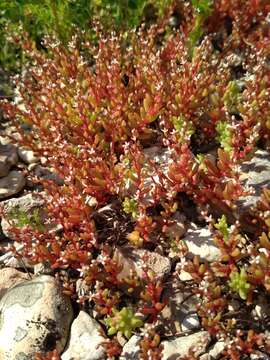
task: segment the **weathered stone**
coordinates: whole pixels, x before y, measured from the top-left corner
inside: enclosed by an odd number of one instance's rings
[[[219,260],[221,253],[220,249],[216,246],[213,240],[213,236],[211,232],[208,228],[201,228],[197,227],[194,223],[191,223],[190,227],[187,232],[183,239],[188,248],[188,256],[199,255],[201,259],[211,262]]]
[[[103,354],[105,353],[104,349],[100,344],[105,341],[105,337],[102,330],[101,326],[84,311],[80,311],[79,315],[73,322],[71,327],[70,338],[67,345],[66,349],[60,358],[63,360],[99,360],[104,359],[105,355]]]
[[[172,216],[171,220],[174,222],[173,224],[168,226],[167,228],[166,235],[171,238],[181,238],[185,235],[186,231],[185,220],[186,222],[186,217],[178,211]]]
[[[25,269],[27,268],[31,269],[33,268],[33,264],[31,263],[29,259],[24,258],[23,256],[17,255],[18,254],[22,253],[24,246],[22,243],[8,239],[2,242],[1,241],[0,254],[1,252],[0,261],[1,266],[2,264],[6,267],[21,269]],[[14,251],[10,249],[16,249],[16,255],[14,255]]]
[[[34,265],[34,274],[37,275],[52,275],[54,271],[51,267],[49,263],[47,262],[43,262]]]
[[[188,356],[189,350],[193,350],[196,357],[204,353],[211,339],[209,333],[206,331],[201,331],[191,335],[179,337],[171,340],[167,340],[162,342],[163,348],[162,360],[177,360],[181,356]]]
[[[24,148],[18,148],[18,154],[21,160],[27,164],[30,164],[37,163],[39,159],[38,158],[34,153],[32,150],[28,150]]]
[[[28,279],[30,278],[27,274],[12,268],[4,268],[0,270],[0,300],[8,290],[12,287],[19,283]]]
[[[63,295],[61,289],[55,279],[49,276],[43,275],[32,280],[23,282],[13,287],[5,293],[0,302],[0,356],[1,360],[19,359],[23,356],[28,360],[34,360],[34,356],[36,352],[44,353],[52,350],[55,348],[62,353],[67,340],[69,327],[73,317],[72,307],[69,298]]]
[[[157,279],[163,279],[170,273],[171,269],[171,264],[169,259],[157,253],[142,249],[139,249],[126,246],[122,248],[117,248],[114,254],[114,258],[117,262],[123,266],[122,270],[117,276],[119,281],[129,276],[133,271],[138,277],[143,278],[143,265],[146,265],[150,270],[154,272]]]
[[[141,339],[141,337],[137,335],[133,335],[129,340],[124,346],[121,353],[120,360],[139,360],[140,358],[139,354],[140,352],[140,348],[139,343]]]
[[[200,327],[200,321],[198,315],[195,313],[191,314],[189,314],[185,316],[183,320],[181,322],[181,327],[183,332],[188,331],[194,330],[195,329],[199,329]]]
[[[3,177],[8,175],[10,168],[18,163],[18,160],[17,149],[14,145],[10,144],[2,145],[1,143],[0,148],[0,177]]]
[[[196,296],[184,290],[184,288],[178,280],[172,277],[172,280],[168,282],[168,284],[163,293],[162,300],[168,302],[158,317],[158,324],[161,330],[164,335],[169,336],[173,336],[178,335],[185,331],[197,329],[200,325],[198,317],[196,313],[198,305],[200,301]]]
[[[60,178],[60,176],[49,169],[43,166],[40,165],[36,165],[33,171],[35,176],[44,180],[48,180],[53,181],[57,184],[59,185],[63,185],[63,179]]]
[[[239,199],[236,203],[237,208],[236,213],[236,217],[238,217],[255,206],[260,197],[263,187],[269,186],[270,180],[270,156],[269,152],[262,150],[257,150],[252,158],[252,159],[242,162],[240,170],[241,174],[240,179],[243,185],[247,187],[252,187],[254,193],[248,196],[244,196]]]
[[[226,342],[222,341],[218,341],[209,349],[208,353],[210,357],[210,359],[214,359],[212,360],[218,359],[225,348],[226,346]]]
[[[0,179],[0,200],[3,199],[7,198],[18,193],[22,190],[25,185],[25,179],[24,175],[20,172],[14,170],[10,172],[7,176]]]
[[[250,356],[250,360],[270,360],[270,357],[266,354],[262,352],[258,351],[257,352],[256,354],[251,354]]]

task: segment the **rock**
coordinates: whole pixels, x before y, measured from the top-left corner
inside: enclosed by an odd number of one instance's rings
[[[255,354],[251,354],[250,356],[250,360],[270,360],[270,357],[266,354],[259,351]]]
[[[181,354],[181,356],[188,356],[189,350],[195,351],[195,356],[198,356],[204,353],[211,339],[209,333],[206,331],[201,331],[191,335],[179,337],[175,338],[175,339],[163,341],[161,344],[163,345],[163,351],[162,360],[177,360]]]
[[[210,359],[214,359],[212,360],[218,359],[225,348],[226,346],[226,342],[222,341],[218,341],[209,349],[208,353],[210,357]]]
[[[29,164],[37,163],[39,160],[37,156],[35,156],[34,152],[32,150],[28,150],[24,148],[18,148],[18,154],[21,159],[24,163]]]
[[[37,275],[52,275],[54,272],[54,270],[53,270],[48,262],[43,262],[34,265],[34,274]]]
[[[142,265],[147,265],[151,271],[155,272],[155,279],[163,279],[170,273],[171,269],[171,264],[169,259],[157,253],[142,249],[133,248],[128,246],[124,247],[115,249],[114,258],[117,262],[123,266],[122,270],[120,272],[117,277],[119,281],[123,280],[124,278],[129,276],[133,271],[139,278],[143,278],[143,269]]]
[[[257,302],[254,309],[252,310],[252,314],[253,316],[255,321],[259,319],[260,321],[264,321],[269,318],[270,318],[270,306],[269,301],[266,296],[260,295],[259,295],[257,299]]]
[[[21,359],[34,360],[34,356],[36,352],[45,353],[57,349],[61,354],[67,341],[69,327],[73,317],[72,307],[69,298],[63,295],[61,289],[55,279],[50,276],[43,275],[29,281],[25,281],[13,287],[5,293],[0,302],[0,360]]]
[[[171,220],[175,222],[171,225],[169,225],[166,231],[166,235],[170,238],[181,238],[185,235],[186,231],[185,220],[186,222],[186,217],[178,211],[174,213]]]
[[[184,281],[189,281],[193,279],[190,273],[182,269],[182,265],[181,262],[178,262],[176,265],[176,266],[175,270],[178,275],[178,277],[181,281],[186,282]]]
[[[37,214],[42,224],[45,220],[45,214],[43,209],[39,210],[44,205],[44,201],[38,193],[30,193],[21,197],[7,200],[2,203],[3,209],[3,216],[1,221],[1,225],[4,235],[14,240],[17,239],[16,238],[10,229],[12,228],[9,221],[10,220],[20,227],[21,225],[19,219],[21,213],[24,216],[29,216],[29,222],[31,219],[31,215],[32,217],[36,210],[38,210]]]
[[[79,315],[73,322],[71,327],[70,338],[67,345],[66,349],[61,356],[61,360],[100,360],[105,358],[104,352],[105,354],[104,348],[100,344],[105,341],[105,336],[102,335],[103,331],[101,326],[84,311],[80,311]]]
[[[191,314],[189,314],[185,316],[183,320],[181,322],[181,327],[183,332],[188,331],[194,330],[195,329],[199,329],[200,327],[200,321],[198,315],[195,313]]]
[[[0,148],[0,177],[4,177],[8,175],[10,168],[18,163],[18,159],[17,150],[16,146],[15,146],[11,144],[2,145],[1,143]]]
[[[134,334],[124,346],[122,350],[122,352],[120,356],[120,360],[139,360],[140,358],[139,354],[140,352],[140,348],[139,343],[141,339],[140,336]]]
[[[12,268],[4,268],[0,270],[0,300],[8,290],[12,287],[19,283],[28,279],[29,279],[29,276],[25,273],[24,273]]]
[[[25,270],[26,268],[33,269],[33,265],[30,260],[22,256],[18,255],[17,254],[21,254],[23,250],[24,246],[22,243],[8,239],[3,242],[1,242],[0,251],[1,254],[0,259],[0,264],[2,264],[6,267],[17,268],[23,269]],[[10,249],[14,249],[15,248],[16,249],[16,255],[14,255],[14,251]]]
[[[168,301],[168,303],[161,312],[158,316],[158,325],[165,336],[173,336],[181,334],[182,332],[197,329],[200,325],[199,319],[196,313],[198,305],[200,301],[196,296],[185,290],[179,281],[173,277],[164,290],[162,298],[163,301]]]
[[[60,176],[49,169],[43,166],[39,165],[36,165],[33,171],[35,176],[41,179],[45,180],[49,180],[53,181],[57,184],[59,185],[63,185],[64,181],[60,177]]]
[[[196,226],[193,222],[191,225],[183,239],[188,248],[188,256],[192,257],[195,255],[199,255],[202,260],[206,260],[210,262],[218,261],[221,255],[221,251],[215,244],[213,240],[213,236],[211,232],[208,228],[200,228]]]
[[[11,141],[8,137],[4,136],[3,137],[1,132],[0,139],[0,143],[3,145],[7,145],[11,143]]]
[[[252,159],[245,161],[241,164],[240,171],[241,174],[240,179],[243,185],[247,187],[253,187],[254,193],[248,196],[240,197],[236,204],[237,208],[236,213],[236,218],[238,218],[246,212],[251,208],[255,206],[260,197],[263,187],[269,186],[270,178],[270,156],[269,152],[262,150],[257,150],[252,158]]]
[[[25,179],[24,175],[20,172],[14,170],[10,172],[7,176],[0,179],[0,200],[3,199],[7,198],[18,193],[22,190],[25,185]]]

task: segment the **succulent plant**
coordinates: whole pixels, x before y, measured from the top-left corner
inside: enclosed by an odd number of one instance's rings
[[[248,279],[247,274],[244,268],[241,268],[240,273],[238,271],[234,271],[230,274],[230,278],[229,285],[232,290],[238,293],[241,299],[246,300],[251,286],[248,282]]]
[[[125,307],[123,307],[119,312],[115,307],[112,311],[112,316],[105,319],[105,324],[107,325],[108,329],[108,335],[113,335],[117,333],[118,331],[122,333],[126,338],[130,338],[134,329],[143,326],[143,321],[134,315],[132,309]]]

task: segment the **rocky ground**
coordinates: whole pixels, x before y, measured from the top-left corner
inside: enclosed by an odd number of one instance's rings
[[[106,339],[106,335],[94,312],[79,305],[62,292],[60,278],[62,274],[52,270],[45,264],[32,264],[21,256],[22,246],[10,230],[10,214],[33,214],[36,208],[43,217],[43,201],[40,195],[42,188],[33,182],[33,178],[51,179],[60,184],[61,180],[44,163],[43,159],[36,158],[33,152],[10,143],[9,135],[19,136],[14,128],[7,122],[2,121],[0,127],[0,198],[2,209],[1,223],[0,258],[0,360],[30,360],[34,353],[52,351],[56,348],[61,355],[61,360],[97,360],[105,358],[102,342]],[[152,269],[158,278],[165,281],[166,286],[163,297],[170,299],[159,317],[157,326],[163,327],[163,360],[175,360],[180,356],[188,355],[190,349],[196,349],[195,354],[201,360],[211,360],[218,359],[227,343],[222,340],[213,343],[208,332],[202,329],[197,310],[200,299],[192,294],[189,285],[191,275],[181,268],[182,261],[172,249],[168,256],[164,256],[162,248],[149,251],[125,245],[116,249],[115,258],[123,267],[118,277],[123,278],[132,270],[142,278],[141,261],[147,259],[147,267]],[[183,239],[188,249],[187,257],[192,258],[195,254],[210,263],[220,258],[220,250],[215,244],[211,230],[202,222],[194,220],[194,209],[190,208],[189,215],[176,212],[173,219],[175,223],[167,230],[173,235]],[[241,165],[242,180],[244,184],[254,189],[253,194],[238,201],[235,211],[226,215],[240,221],[259,199],[263,187],[268,185],[270,180],[270,160],[269,151],[257,150],[252,158]],[[122,337],[118,338],[123,348],[120,359],[131,360],[139,359],[139,350],[140,333],[132,336],[128,341]],[[249,316],[253,322],[270,321],[270,302],[266,299],[258,297],[250,315],[242,314],[243,317]],[[154,146],[146,150],[147,155],[166,172],[166,152]],[[84,295],[88,288],[79,278],[76,283],[76,290],[79,295]],[[250,355],[251,360],[270,360],[269,356],[261,351]],[[109,204],[98,212],[105,214],[113,211],[114,204]],[[235,299],[232,311],[238,311],[241,306],[240,302]]]
[[[32,152],[11,144],[7,135],[14,131],[9,124],[3,122],[1,126],[0,149],[0,197],[3,210],[1,222],[2,232],[1,238],[0,275],[0,358],[4,360],[29,360],[34,353],[50,351],[56,347],[61,355],[61,360],[96,360],[105,358],[101,344],[106,338],[105,332],[92,311],[82,307],[62,293],[58,273],[51,270],[44,264],[33,265],[19,255],[22,247],[10,231],[9,215],[14,211],[32,214],[34,209],[42,209],[43,203],[39,195],[41,189],[30,180],[34,176],[53,179],[59,181],[49,168],[42,165],[42,159],[37,159]],[[189,291],[190,275],[181,269],[181,261],[173,251],[166,258],[160,248],[160,253],[125,246],[116,250],[115,256],[123,267],[119,277],[124,277],[132,268],[138,276],[142,276],[140,262],[142,258],[147,258],[147,266],[154,271],[160,279],[165,280],[167,285],[164,296],[170,299],[160,316],[158,322],[164,329],[163,346],[163,360],[173,360],[188,354],[189,349],[196,347],[195,355],[202,360],[218,359],[226,344],[223,340],[213,343],[209,334],[202,329],[197,311],[197,306],[200,300]],[[220,252],[213,240],[212,234],[208,227],[195,224],[183,214],[176,212],[174,225],[168,230],[183,238],[188,248],[188,256],[200,255],[201,258],[211,262],[219,258]],[[253,158],[242,164],[242,181],[255,189],[254,194],[239,201],[238,206],[233,216],[237,219],[241,218],[247,209],[256,204],[263,186],[270,182],[270,157],[267,151],[257,150]],[[134,335],[128,340],[120,338],[123,348],[121,359],[139,359],[139,347],[140,333]],[[270,317],[270,306],[265,299],[259,299],[250,315],[254,322]],[[163,167],[166,162],[166,155],[153,147],[147,151],[153,159]],[[261,352],[251,355],[250,359],[265,360],[270,359],[268,355]],[[87,290],[81,280],[77,280],[77,293],[83,294]],[[241,305],[236,299],[233,306],[238,310]],[[110,205],[104,208],[104,212],[111,210]],[[17,249],[17,256],[11,249]]]

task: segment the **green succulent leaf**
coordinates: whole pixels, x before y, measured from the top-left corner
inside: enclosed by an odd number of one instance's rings
[[[134,329],[135,329],[144,325],[143,324],[142,320],[141,320],[135,316],[131,308],[124,307],[119,312],[118,310],[114,308],[112,312],[113,316],[106,319],[105,318],[105,323],[108,328],[108,336],[113,335],[118,331],[122,333],[126,338],[130,338]]]
[[[219,218],[217,223],[214,225],[217,230],[219,230],[222,234],[225,242],[227,242],[229,238],[229,228],[227,223],[226,216],[223,214],[221,218]]]
[[[244,268],[241,268],[240,273],[237,271],[235,271],[230,274],[230,278],[229,285],[232,290],[238,293],[241,299],[246,300],[251,286],[248,282],[247,280],[247,276],[246,272]]]

